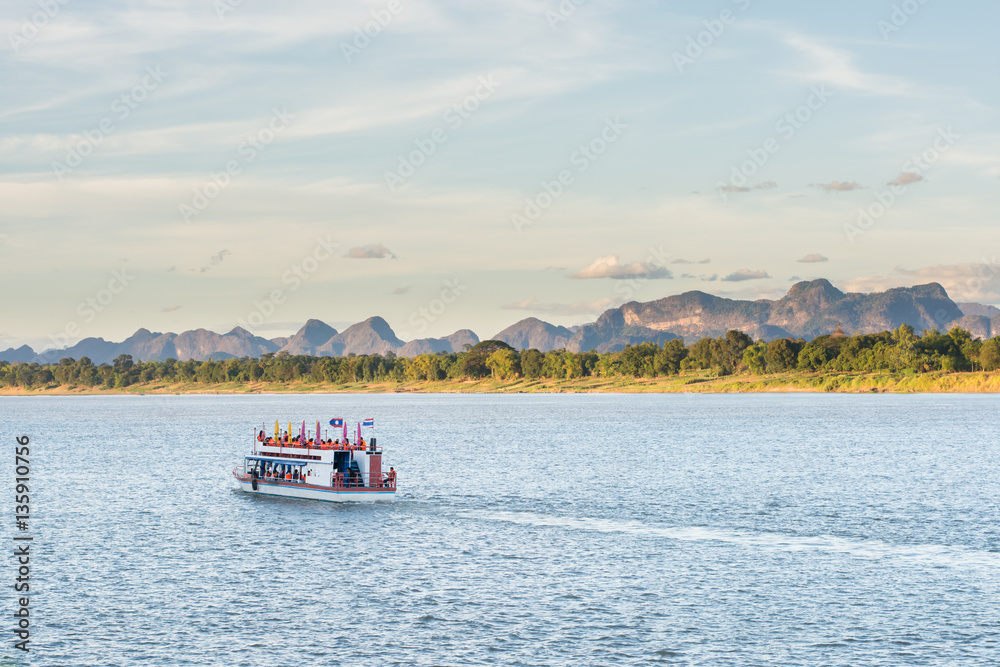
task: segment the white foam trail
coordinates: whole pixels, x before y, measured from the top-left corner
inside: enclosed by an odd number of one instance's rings
[[[637,521],[617,521],[605,519],[550,516],[531,513],[496,512],[487,514],[459,513],[461,517],[510,522],[523,525],[651,536],[689,542],[718,542],[752,548],[791,552],[816,551],[843,554],[868,559],[894,558],[916,564],[933,565],[964,565],[1000,567],[1000,553],[975,550],[959,546],[927,544],[909,545],[895,545],[879,540],[854,540],[827,535],[811,536],[798,536],[775,533],[753,533],[721,530],[702,527],[668,527],[645,524]]]

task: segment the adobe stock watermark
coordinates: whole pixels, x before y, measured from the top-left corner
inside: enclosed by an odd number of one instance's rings
[[[68,147],[62,162],[53,161],[52,167],[55,177],[60,181],[78,167],[103,143],[105,139],[117,130],[115,118],[108,116],[100,120],[95,128],[83,131],[81,138]],[[115,99],[110,106],[110,110],[120,123],[126,121],[137,107],[148,98],[150,94],[158,88],[168,74],[157,65],[146,67],[145,74],[137,85]]]
[[[559,25],[569,20],[576,12],[579,7],[586,4],[587,0],[561,0],[558,5],[555,11],[550,9],[545,11],[545,17],[550,27],[553,31],[557,29]]]
[[[795,109],[783,115],[774,125],[775,136],[768,137],[761,145],[745,150],[749,159],[731,167],[728,183],[718,180],[716,188],[723,202],[728,201],[728,194],[738,192],[747,192],[754,188],[749,186],[749,180],[753,177],[781,150],[783,143],[789,141],[813,119],[816,113],[823,109],[833,95],[823,83],[812,87],[804,102]]]
[[[373,40],[381,34],[392,22],[395,16],[401,13],[405,7],[402,0],[389,0],[384,9],[371,11],[372,20],[354,28],[354,37],[350,42],[342,41],[339,45],[347,63],[351,63],[355,57],[359,56],[371,45]]]
[[[244,0],[213,0],[213,8],[220,21],[224,21],[227,14],[231,13],[244,4]]]
[[[411,314],[406,322],[415,329],[417,334],[425,332],[430,325],[443,315],[451,304],[455,303],[468,288],[461,281],[458,277],[452,277],[443,281],[439,295],[431,300],[425,305],[420,307]],[[413,339],[409,331],[400,331],[400,338],[407,342]]]
[[[886,18],[879,19],[876,24],[882,36],[884,41],[888,41],[893,34],[901,30],[927,4],[929,0],[906,0],[897,4],[893,4],[891,14]]]
[[[543,180],[539,191],[533,196],[526,199],[524,207],[521,212],[511,214],[511,220],[514,230],[520,233],[527,227],[534,225],[544,212],[550,208],[575,181],[573,169],[567,168],[559,171],[552,180]],[[611,145],[618,141],[624,132],[629,126],[621,121],[620,116],[606,120],[600,133],[587,142],[581,145],[570,155],[569,162],[576,169],[576,173],[583,173],[606,152]]]
[[[93,322],[99,314],[104,312],[128,286],[132,284],[134,278],[125,267],[111,271],[111,277],[105,286],[79,303],[75,310],[77,316],[86,324]],[[48,336],[55,348],[39,356],[44,358],[64,349],[74,340],[80,338],[82,332],[81,325],[75,319],[66,323],[62,331]]]
[[[190,203],[182,203],[178,205],[179,214],[185,223],[190,223],[193,218],[201,214],[231,183],[233,178],[241,173],[246,165],[256,159],[258,155],[274,142],[283,131],[288,128],[294,117],[284,109],[274,109],[268,124],[249,136],[238,145],[236,151],[240,159],[229,160],[223,168],[216,172],[210,172],[208,180],[195,188]]]
[[[736,21],[738,15],[732,9],[724,9],[719,14],[717,18],[704,20],[701,25],[705,28],[692,36],[688,36],[686,46],[683,51],[675,51],[672,56],[678,72],[682,73],[704,55],[704,53],[714,45]],[[752,4],[752,0],[730,0],[741,12],[746,11]]]
[[[637,275],[620,279],[615,283],[614,292],[621,297],[622,302],[628,302],[651,280],[655,279],[658,273],[665,274],[660,277],[671,277],[666,267],[672,255],[664,250],[663,246],[655,247],[649,246],[646,262],[642,265],[646,272],[644,275]]]
[[[397,168],[393,171],[385,171],[384,176],[387,187],[393,193],[421,168],[436,151],[449,140],[449,129],[453,132],[458,130],[483,104],[492,97],[504,81],[495,74],[478,77],[478,84],[471,94],[467,96],[444,112],[441,119],[447,127],[436,127],[427,137],[414,139],[415,150],[397,156]]]
[[[281,282],[285,287],[272,289],[260,299],[253,301],[253,307],[246,317],[237,319],[238,325],[249,331],[263,324],[275,314],[281,305],[286,302],[288,295],[296,291],[318,271],[321,265],[331,258],[340,246],[328,237],[318,238],[310,252],[282,273]]]
[[[843,229],[848,242],[852,244],[860,237],[872,229],[878,221],[894,206],[912,183],[924,180],[924,174],[932,168],[957,142],[962,137],[950,127],[938,129],[937,136],[932,145],[920,153],[913,155],[902,164],[900,176],[888,184],[886,188],[876,192],[876,201],[867,206],[858,209],[856,223],[844,223]]]
[[[40,34],[43,29],[54,19],[71,0],[36,0],[39,10],[23,17],[17,30],[8,33],[8,41],[15,54],[19,53],[20,49]]]

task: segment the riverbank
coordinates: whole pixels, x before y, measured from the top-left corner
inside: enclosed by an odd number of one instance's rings
[[[888,393],[1000,393],[1000,372],[945,373],[939,372],[920,374],[894,373],[796,373],[762,376],[745,375],[714,377],[702,372],[660,378],[609,378],[589,377],[564,380],[542,379],[497,380],[493,379],[401,382],[355,383],[344,384],[299,382],[277,383],[221,383],[211,384],[192,382],[168,383],[161,381],[133,385],[125,388],[113,389],[53,385],[32,389],[17,387],[0,388],[0,395],[76,395],[219,394],[371,393],[769,393],[792,392]]]

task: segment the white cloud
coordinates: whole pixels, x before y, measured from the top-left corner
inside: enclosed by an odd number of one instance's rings
[[[758,270],[742,269],[729,274],[721,279],[722,281],[731,282],[738,282],[750,280],[765,279],[770,278],[770,276],[765,270]]]
[[[863,188],[858,183],[853,181],[849,182],[842,182],[835,180],[828,184],[813,184],[813,186],[824,190],[828,192],[847,192],[857,190]]]
[[[808,83],[822,82],[830,86],[834,93],[838,90],[851,90],[875,96],[904,97],[927,97],[928,93],[910,82],[896,77],[865,73],[856,66],[854,55],[848,51],[834,48],[823,44],[819,37],[796,34],[786,35],[784,41],[802,55],[805,59],[797,59],[797,62],[808,62],[810,66],[792,74],[797,78]]]
[[[980,263],[970,263],[947,265],[942,264],[913,269],[897,267],[888,276],[873,276],[844,281],[840,285],[845,291],[868,292],[881,291],[897,287],[910,287],[914,285],[935,282],[943,286],[953,301],[960,302],[970,301],[991,304],[1000,303],[1000,266],[995,256]]]
[[[571,274],[567,277],[578,279],[609,278],[617,279],[630,278],[663,279],[673,279],[672,273],[665,268],[652,262],[634,262],[630,264],[621,264],[617,255],[608,255],[599,258],[575,274]]]
[[[888,185],[899,186],[903,186],[925,180],[922,175],[912,172],[902,172],[898,177],[888,183]]]
[[[345,256],[346,258],[363,259],[381,259],[385,258],[396,259],[396,257],[389,249],[382,245],[378,244],[372,244],[359,247],[351,248]]]
[[[797,261],[800,263],[820,263],[829,261],[828,258],[821,254],[814,253],[808,254]]]

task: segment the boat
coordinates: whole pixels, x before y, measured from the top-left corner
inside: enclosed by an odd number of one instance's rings
[[[307,433],[304,421],[298,435],[293,437],[291,425],[283,434],[276,423],[273,437],[265,436],[263,428],[253,435],[252,453],[245,455],[242,463],[233,469],[233,474],[243,492],[261,495],[340,502],[364,502],[393,500],[396,492],[396,472],[391,466],[387,472],[383,468],[383,452],[374,434],[366,441],[362,436],[360,423],[353,443],[349,440],[344,419],[331,419],[330,424],[336,430],[343,429],[343,435],[335,438],[320,435],[320,422],[312,433]],[[374,429],[373,419],[365,419],[363,424]]]

